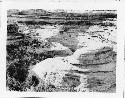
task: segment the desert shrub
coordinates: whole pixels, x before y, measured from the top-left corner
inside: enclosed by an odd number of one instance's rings
[[[37,86],[39,84],[39,80],[36,76],[32,76],[32,82],[33,86]]]
[[[26,78],[28,73],[28,69],[24,68],[20,68],[22,67],[22,64],[16,63],[17,64],[13,64],[8,67],[7,71],[7,75],[9,75],[9,77],[13,78],[18,81],[22,83],[23,82],[24,82]]]
[[[13,33],[11,34],[18,33],[19,26],[18,25],[14,23],[15,24],[11,24],[7,25],[7,33]]]
[[[6,84],[10,91],[23,91],[22,87],[18,81],[17,81],[13,78],[7,78],[7,80]]]

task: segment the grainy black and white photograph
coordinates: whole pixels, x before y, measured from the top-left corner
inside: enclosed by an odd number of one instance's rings
[[[54,9],[56,10],[34,9],[8,9],[7,12],[7,28],[6,51],[6,91],[31,92],[97,92],[116,93],[116,68],[117,46],[117,11],[115,10],[88,10],[80,11],[76,10]]]

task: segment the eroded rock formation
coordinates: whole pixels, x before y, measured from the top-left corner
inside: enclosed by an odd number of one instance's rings
[[[101,92],[102,91],[106,91],[112,87],[116,82],[115,72],[116,66],[116,54],[111,47],[104,47],[95,51],[95,50],[91,52],[87,52],[83,54],[79,55],[79,57],[77,58],[73,57],[73,55],[72,55],[68,57],[60,57],[50,58],[43,61],[37,64],[33,69],[33,70],[45,83],[49,85],[49,84],[53,85],[57,90],[57,88],[64,89],[69,89],[75,91],[97,91]],[[71,59],[76,59],[76,63],[75,60],[73,63]]]

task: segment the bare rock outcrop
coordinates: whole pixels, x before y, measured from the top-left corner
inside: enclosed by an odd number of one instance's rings
[[[95,51],[89,52],[79,55],[78,59],[72,56],[66,57],[58,57],[45,59],[45,60],[37,64],[33,69],[33,71],[46,83],[44,84],[50,85],[50,84],[54,86],[55,87],[55,91],[73,91],[80,92],[78,91],[87,92],[96,91],[101,92],[105,92],[109,90],[113,87],[116,87],[113,85],[116,85],[116,54],[111,47],[104,47]],[[75,60],[70,60],[73,59]]]

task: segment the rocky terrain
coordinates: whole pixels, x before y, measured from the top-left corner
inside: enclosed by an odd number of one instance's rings
[[[117,47],[116,36],[117,28],[116,24],[117,16],[116,11],[109,11],[111,10],[103,11],[87,11],[83,13],[70,13],[65,11],[55,12],[46,11],[41,9],[32,10],[18,10],[12,9],[14,10],[8,10],[7,33],[7,54],[6,61],[7,59],[6,73],[7,71],[6,78],[6,82],[7,90],[12,91],[24,91],[47,92],[116,92],[116,62],[117,50],[116,45]]]

